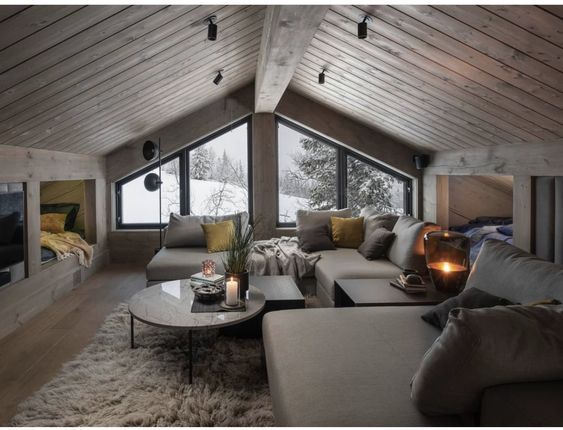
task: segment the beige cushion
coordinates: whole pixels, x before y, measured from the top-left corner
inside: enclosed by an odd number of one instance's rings
[[[410,399],[410,381],[424,353],[440,332],[436,328],[421,322],[420,315],[428,307],[380,307],[289,310],[266,313],[263,323],[263,334],[268,372],[269,387],[272,399],[276,426],[407,426],[460,425],[455,417],[428,417],[419,412]]]
[[[170,214],[170,218],[165,237],[164,246],[168,248],[181,247],[206,247],[206,241],[204,233],[200,225],[220,222],[230,220],[241,224],[243,231],[247,228],[249,220],[249,216],[247,212],[240,212],[240,213],[218,216],[202,215],[204,216],[189,215],[183,216],[174,213]]]
[[[513,302],[525,304],[552,298],[563,302],[563,265],[554,264],[541,259],[518,248],[500,241],[488,240],[483,245],[467,281],[466,288],[476,287],[497,296],[505,298]]]
[[[347,208],[346,209],[322,211],[298,210],[296,217],[296,226],[298,231],[301,228],[310,227],[314,227],[320,225],[330,225],[330,219],[332,216],[344,218],[348,218],[351,217],[351,209]]]
[[[334,251],[324,251],[320,253],[321,257],[315,266],[315,276],[318,282],[326,291],[331,300],[334,300],[334,281],[339,278],[358,279],[374,279],[395,278],[401,273],[401,269],[390,261],[384,258],[371,261],[366,260],[357,250],[349,248],[339,248]]]
[[[449,320],[442,334],[425,356],[413,380],[412,387],[412,398],[421,411],[430,415],[465,414],[479,411],[482,392],[487,387],[510,383],[554,380],[563,378],[563,305],[541,306],[500,306],[482,309],[455,309],[450,312]]]
[[[222,260],[223,253],[208,254],[207,248],[168,248],[164,247],[156,254],[147,266],[146,271],[147,281],[163,281],[179,279],[185,279],[196,273],[201,271],[201,264],[203,260],[212,259],[217,264],[216,269],[217,273],[223,273],[224,271]]]
[[[389,260],[403,269],[411,269],[423,273],[427,273],[424,250],[424,236],[427,232],[441,229],[437,225],[430,223],[426,223],[410,216],[401,216],[397,221],[393,229],[396,236],[387,253]]]

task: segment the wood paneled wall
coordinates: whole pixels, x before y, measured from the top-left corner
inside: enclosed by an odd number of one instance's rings
[[[105,179],[105,163],[104,158],[50,151],[0,145],[0,182],[26,182],[26,222],[27,237],[26,250],[27,278],[23,280],[0,289],[0,337],[3,337],[31,318],[67,292],[79,285],[82,281],[103,267],[109,261],[109,252],[107,246]],[[41,267],[40,234],[40,182],[57,180],[85,181],[85,203],[86,207],[85,226],[91,242],[96,242],[94,260],[91,268],[87,269],[79,266],[76,257]]]

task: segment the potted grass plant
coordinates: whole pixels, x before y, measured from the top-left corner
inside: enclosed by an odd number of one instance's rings
[[[241,300],[245,300],[247,291],[249,287],[249,267],[251,254],[253,249],[254,240],[254,229],[250,225],[243,230],[240,222],[237,222],[233,234],[229,242],[229,246],[222,259],[225,270],[225,280],[236,280],[239,284],[239,296]]]

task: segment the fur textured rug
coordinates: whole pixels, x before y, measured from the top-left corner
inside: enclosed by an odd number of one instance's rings
[[[24,426],[266,426],[273,425],[271,403],[265,370],[261,366],[261,347],[259,340],[222,337],[215,331],[194,332],[194,380],[192,386],[188,385],[188,369],[184,347],[187,343],[187,336],[179,331],[161,329],[135,322],[137,349],[129,349],[129,316],[126,305],[122,304],[106,320],[91,343],[74,359],[66,364],[56,377],[19,406],[18,412],[11,425]]]

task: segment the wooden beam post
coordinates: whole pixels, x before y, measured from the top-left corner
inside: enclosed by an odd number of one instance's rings
[[[309,5],[305,6],[297,5],[269,5],[267,9],[264,24],[255,82],[255,113],[272,113],[278,104],[306,50],[309,45],[329,8],[328,6]]]
[[[528,252],[534,252],[535,209],[534,204],[535,199],[534,190],[534,176],[528,176],[518,175],[513,177],[513,235],[514,245]]]

